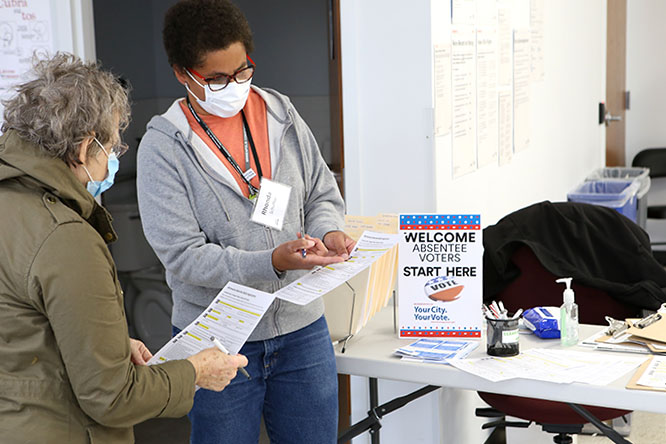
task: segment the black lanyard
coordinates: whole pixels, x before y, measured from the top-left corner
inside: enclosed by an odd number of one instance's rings
[[[224,146],[210,129],[197,114],[193,108],[188,97],[186,99],[188,107],[194,118],[225,158],[239,175],[248,187],[250,200],[255,199],[259,191],[250,181],[252,177],[248,179],[242,169]],[[262,171],[254,141],[251,133],[250,128],[243,110],[241,110],[243,124],[244,148],[246,155],[246,165],[247,171],[251,170],[249,163],[248,148],[248,139],[256,166],[259,179],[263,177]]]

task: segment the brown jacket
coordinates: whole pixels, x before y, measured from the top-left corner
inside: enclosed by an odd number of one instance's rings
[[[184,416],[193,403],[195,375],[193,365],[183,360],[152,366],[136,366],[130,362],[130,347],[121,291],[113,261],[105,243],[116,239],[108,214],[77,180],[63,161],[46,156],[38,147],[19,138],[12,129],[0,138],[0,443],[130,443],[134,441],[132,426],[149,418]]]

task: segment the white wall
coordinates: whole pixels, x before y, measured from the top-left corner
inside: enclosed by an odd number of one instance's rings
[[[544,80],[531,85],[531,147],[514,155],[512,161],[504,167],[493,165],[454,180],[451,176],[451,137],[433,138],[432,44],[435,24],[431,26],[430,11],[447,11],[451,0],[406,2],[399,0],[341,0],[343,110],[346,200],[349,214],[373,215],[382,212],[481,212],[484,225],[492,224],[509,212],[542,200],[562,200],[587,174],[605,163],[605,127],[598,124],[598,103],[605,100],[606,0],[578,1],[574,0],[544,1]],[[384,418],[380,436],[383,443],[422,442],[434,443],[483,442],[479,421],[474,418],[475,394],[464,391],[444,391],[437,395],[432,394]],[[352,378],[352,421],[363,419],[367,410],[367,385],[363,378]],[[380,403],[413,390],[415,385],[396,382],[380,381]],[[369,442],[367,434],[354,442]],[[418,440],[411,434],[417,431]]]
[[[625,137],[626,165],[630,165],[634,156],[644,148],[666,147],[666,57],[663,51],[663,43],[666,39],[666,28],[662,20],[666,15],[666,3],[662,0],[627,0],[627,42],[626,87],[631,93],[630,109],[626,111],[626,132]],[[647,198],[648,204],[663,205],[666,201],[666,179],[660,178],[652,181]],[[653,241],[666,241],[666,222],[662,220],[648,219],[646,228]],[[654,247],[655,250],[663,250],[664,247]]]
[[[589,172],[605,164],[605,127],[598,124],[598,103],[605,100],[606,2],[602,0],[587,1],[563,0],[556,2],[544,1],[544,49],[545,79],[531,84],[531,146],[526,150],[515,154],[507,166],[489,166],[455,180],[451,176],[451,163],[450,138],[437,138],[436,143],[436,167],[437,211],[470,212],[481,212],[483,225],[493,224],[505,214],[533,203],[545,200],[559,201],[566,200],[566,194],[578,185]]]
[[[666,28],[663,20],[666,15],[666,3],[662,0],[627,0],[627,49],[626,72],[626,87],[631,93],[630,109],[626,113],[626,162],[629,166],[635,154],[644,148],[655,147],[666,147],[666,56],[663,50],[663,43],[666,39]]]

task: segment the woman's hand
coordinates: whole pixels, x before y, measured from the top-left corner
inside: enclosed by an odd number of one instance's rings
[[[131,358],[131,362],[136,365],[146,365],[148,361],[152,358],[152,354],[144,344],[144,343],[138,340],[130,338]]]
[[[195,369],[196,377],[195,384],[206,389],[221,392],[231,381],[236,375],[238,367],[245,367],[248,363],[247,357],[240,355],[228,355],[215,348],[209,348],[187,358],[193,365]]]
[[[309,270],[316,266],[323,266],[335,263],[343,262],[345,258],[332,254],[320,239],[305,235],[305,237],[292,241],[285,242],[274,249],[272,255],[272,262],[275,269],[281,271],[300,269]],[[305,258],[303,255],[302,250],[305,250]]]

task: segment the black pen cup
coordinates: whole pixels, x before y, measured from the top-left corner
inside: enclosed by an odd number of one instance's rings
[[[486,317],[487,323],[487,354],[500,357],[514,356],[519,354],[519,319],[499,319]]]

